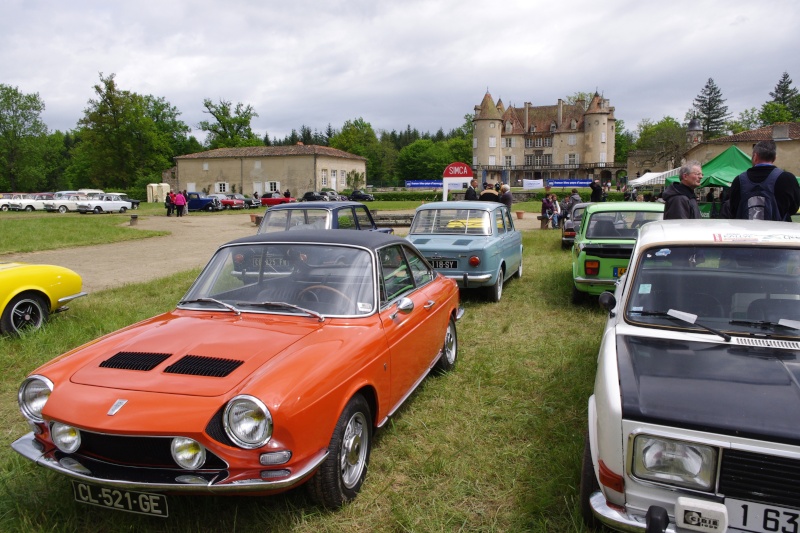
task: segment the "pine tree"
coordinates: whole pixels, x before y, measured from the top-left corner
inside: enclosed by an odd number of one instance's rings
[[[788,107],[792,104],[794,100],[798,95],[798,90],[792,87],[792,80],[789,76],[788,72],[784,72],[781,78],[778,82],[773,92],[769,93],[774,102],[782,104]]]
[[[728,107],[724,105],[725,100],[722,96],[721,91],[712,78],[709,78],[701,93],[694,100],[693,107],[697,117],[703,125],[704,137],[707,139],[718,137],[725,132],[725,123],[732,117],[728,111]]]

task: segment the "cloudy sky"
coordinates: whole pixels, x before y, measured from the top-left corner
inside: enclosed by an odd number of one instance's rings
[[[733,115],[764,103],[785,70],[800,88],[800,4],[794,0],[647,1],[435,0],[227,0],[139,0],[132,2],[40,0],[4,0],[0,28],[0,82],[26,93],[38,93],[47,107],[42,117],[50,129],[75,129],[101,74],[115,74],[119,88],[164,98],[181,111],[181,117],[202,141],[197,124],[209,116],[203,113],[203,98],[251,104],[259,116],[252,123],[255,132],[281,138],[302,125],[322,131],[329,123],[338,130],[346,120],[362,117],[377,130],[403,130],[408,124],[424,132],[458,127],[487,91],[507,105],[549,105],[578,91],[598,91],[610,100],[629,131],[643,119],[659,120],[665,116],[682,119],[710,77],[716,81]]]

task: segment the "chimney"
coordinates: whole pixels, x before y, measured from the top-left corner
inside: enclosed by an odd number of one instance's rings
[[[562,124],[563,116],[563,101],[560,97],[558,100],[557,115],[557,127],[560,128]]]
[[[525,121],[524,126],[526,135],[530,131],[529,126],[529,112],[530,102],[524,102],[525,116]]]

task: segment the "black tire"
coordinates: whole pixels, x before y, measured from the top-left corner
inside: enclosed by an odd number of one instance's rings
[[[58,207],[58,212],[62,214],[66,213],[69,210],[63,205],[62,205]]]
[[[46,321],[49,315],[49,307],[42,296],[38,294],[27,293],[23,293],[13,298],[4,309],[0,318],[0,330],[6,334],[17,335],[24,331],[35,330],[40,328]]]
[[[317,471],[307,484],[310,496],[318,503],[329,509],[337,509],[356,497],[366,476],[372,443],[372,417],[369,405],[362,395],[356,394],[348,403],[338,420],[328,447],[328,455]]]
[[[25,211],[30,212],[34,211],[34,207],[29,205],[25,207]]]
[[[0,206],[0,210],[4,211],[8,211],[9,209],[8,205],[7,204],[5,205]]]
[[[593,530],[599,526],[599,522],[593,513],[590,503],[590,496],[601,489],[595,475],[591,456],[591,452],[588,433],[585,437],[585,442],[581,472],[580,487],[579,492],[580,508],[583,522],[588,528]]]
[[[573,282],[571,297],[571,302],[576,305],[580,305],[586,302],[587,298],[587,294],[583,292],[578,290]]]
[[[498,274],[497,281],[490,287],[488,287],[488,297],[490,301],[495,302],[499,302],[502,296],[504,280],[504,270],[502,266]]]
[[[214,208],[213,204],[209,204],[205,209],[206,211],[210,212],[214,210]]]
[[[119,211],[120,214],[124,214],[127,210],[127,208],[125,207],[121,207]]]
[[[94,208],[93,212],[96,214],[101,214],[103,211],[101,207],[98,206]]]
[[[450,317],[442,348],[442,354],[434,368],[435,374],[442,374],[453,370],[456,364],[458,348],[457,333],[454,317]]]

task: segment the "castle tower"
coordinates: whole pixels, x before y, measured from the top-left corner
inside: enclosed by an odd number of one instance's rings
[[[615,155],[614,148],[615,124],[616,120],[613,114],[614,108],[609,106],[609,101],[602,98],[596,91],[584,115],[584,162],[589,163],[613,163]]]
[[[502,114],[500,108],[504,104],[500,101],[496,106],[488,90],[481,104],[475,107],[475,114],[473,120],[473,166],[491,166],[502,165],[501,154]]]
[[[703,129],[700,120],[694,117],[689,121],[687,128],[687,143],[691,146],[693,146],[703,142]]]

